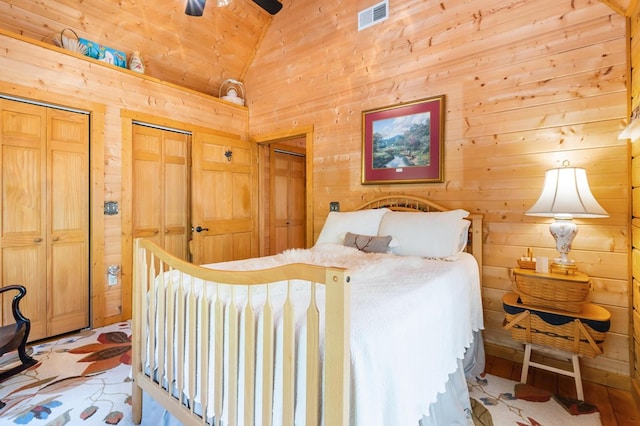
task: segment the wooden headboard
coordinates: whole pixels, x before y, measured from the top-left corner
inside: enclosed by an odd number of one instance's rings
[[[387,208],[394,211],[435,212],[449,211],[450,209],[421,197],[409,195],[386,195],[371,200],[359,206],[356,210],[360,210],[378,208]],[[473,255],[477,261],[480,273],[480,277],[482,277],[482,215],[476,214],[470,214],[467,218],[471,223],[466,251]]]

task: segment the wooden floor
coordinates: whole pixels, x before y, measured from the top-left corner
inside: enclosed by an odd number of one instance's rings
[[[599,410],[603,426],[635,426],[640,425],[640,409],[630,392],[583,380],[583,388],[585,400],[596,405]],[[567,397],[576,398],[575,382],[573,378],[531,367],[530,366],[527,383],[531,385]],[[520,381],[522,369],[522,364],[493,356],[487,354],[485,371],[492,375],[516,381]]]

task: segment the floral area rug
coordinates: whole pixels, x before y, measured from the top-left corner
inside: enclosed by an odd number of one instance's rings
[[[85,330],[61,339],[31,347],[33,356],[38,362],[35,366],[0,383],[0,425],[58,426],[67,425],[111,425],[132,426],[131,395],[131,332],[130,323],[124,322],[92,330]],[[523,426],[556,425],[601,426],[600,417],[595,406],[571,400],[561,399],[547,392],[522,384],[487,374],[468,381],[475,426]],[[0,368],[12,361],[6,357],[0,357]]]
[[[477,426],[507,425],[524,426],[559,425],[566,426],[601,426],[600,414],[593,404],[560,397],[544,390],[538,389],[532,386],[486,374],[473,380],[468,380],[474,423]]]
[[[131,425],[131,324],[124,322],[93,330],[85,330],[58,340],[33,346],[31,356],[39,362],[35,366],[0,383],[0,406],[0,425],[8,425],[112,425]]]

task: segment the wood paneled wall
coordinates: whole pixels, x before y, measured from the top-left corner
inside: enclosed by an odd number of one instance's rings
[[[615,385],[628,386],[629,364],[629,142],[616,139],[627,120],[627,82],[626,19],[603,3],[588,1],[527,0],[422,2],[414,0],[391,1],[389,19],[358,33],[357,12],[376,2],[361,0],[351,2],[326,1],[321,8],[312,2],[289,2],[285,12],[276,16],[246,77],[250,116],[250,132],[253,137],[302,125],[313,125],[314,230],[317,237],[328,213],[329,201],[339,201],[345,211],[383,192],[418,193],[452,208],[462,208],[485,215],[483,291],[487,349],[503,356],[522,357],[521,349],[501,327],[503,317],[501,296],[512,289],[510,270],[530,246],[539,256],[556,257],[554,242],[548,230],[550,219],[524,216],[539,195],[546,169],[559,166],[565,160],[586,169],[595,196],[611,216],[606,219],[578,220],[580,230],[571,252],[580,269],[593,278],[592,300],[608,308],[613,316],[603,356],[582,361],[585,376]],[[362,185],[361,180],[361,111],[438,95],[446,95],[444,184]]]
[[[123,223],[123,209],[130,208],[122,193],[123,177],[132,175],[122,169],[123,140],[131,142],[131,135],[123,135],[123,128],[130,129],[132,117],[155,124],[188,130],[203,128],[239,135],[246,140],[248,132],[248,113],[246,107],[229,104],[211,96],[162,82],[156,79],[79,56],[70,55],[65,51],[0,30],[0,94],[50,103],[92,112],[91,133],[91,163],[92,197],[91,215],[92,265],[92,325],[96,326],[122,320],[122,298],[123,286],[130,282],[131,276],[121,276],[118,285],[108,287],[106,283],[106,264],[123,265],[121,245],[131,223]],[[113,216],[103,216],[103,201],[117,201],[120,206],[120,213]]]
[[[632,306],[630,316],[631,325],[630,336],[632,388],[636,401],[640,401],[640,141],[637,134],[631,134],[632,143],[631,152],[631,188],[632,192],[631,229],[632,297]],[[636,2],[636,6],[630,18],[629,39],[631,77],[629,107],[630,111],[637,112],[640,106],[640,7]]]

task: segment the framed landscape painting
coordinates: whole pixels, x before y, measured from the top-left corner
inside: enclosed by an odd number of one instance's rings
[[[363,139],[362,158],[362,184],[443,182],[444,95],[362,112]]]

